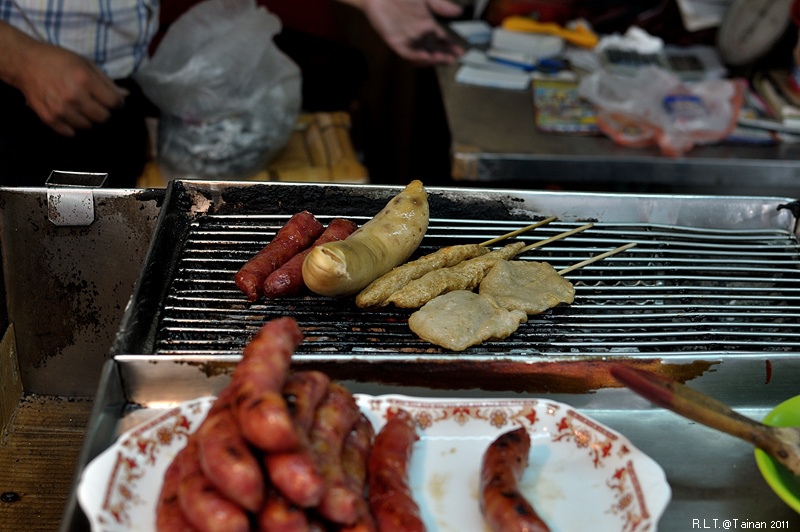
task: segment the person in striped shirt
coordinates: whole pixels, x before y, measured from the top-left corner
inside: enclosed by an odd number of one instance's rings
[[[0,0],[0,186],[42,186],[52,170],[61,170],[108,173],[108,187],[133,187],[141,174],[149,154],[145,116],[158,114],[131,77],[148,57],[152,40],[159,28],[160,1],[168,6],[169,0]],[[453,61],[462,52],[436,21],[433,15],[454,16],[461,12],[461,6],[447,0],[338,0],[362,10],[378,33],[397,54],[412,62],[427,65]]]
[[[145,165],[147,134],[144,119],[147,103],[130,76],[147,56],[147,47],[158,26],[158,0],[0,0],[0,131],[0,185],[43,186],[51,170],[107,172],[110,186],[132,186]]]

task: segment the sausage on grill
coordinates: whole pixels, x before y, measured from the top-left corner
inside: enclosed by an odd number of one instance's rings
[[[239,269],[233,278],[236,284],[247,296],[248,300],[255,301],[262,295],[263,285],[266,278],[277,269],[299,253],[310,246],[324,231],[324,227],[309,211],[302,211],[292,216],[268,244]]]
[[[418,439],[413,419],[407,411],[400,409],[390,417],[375,437],[368,462],[368,500],[370,508],[380,530],[424,531],[426,529],[420,515],[419,507],[413,498],[408,479],[409,465],[414,443]]]
[[[529,434],[524,426],[500,435],[488,448],[483,457],[480,474],[480,489],[479,498],[481,511],[492,532],[502,532],[514,530],[524,530],[532,532],[545,532],[550,530],[539,516],[531,504],[519,490],[518,483],[528,463],[528,457],[531,443]]]
[[[307,249],[303,250],[273,272],[267,276],[263,284],[263,294],[268,298],[273,298],[295,294],[301,291],[305,286],[302,274],[302,269],[305,258],[316,246],[345,239],[357,229],[357,224],[353,221],[341,218],[333,219],[324,231]]]
[[[383,209],[345,240],[324,244],[313,249],[305,259],[303,267],[303,280],[311,291],[323,296],[340,297],[355,294],[377,278],[408,259],[423,240],[429,223],[429,212],[428,195],[421,181],[414,180],[401,192],[389,201]]]

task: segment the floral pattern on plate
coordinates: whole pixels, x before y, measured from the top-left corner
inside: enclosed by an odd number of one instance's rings
[[[93,531],[151,531],[155,529],[155,508],[164,472],[174,457],[185,446],[187,436],[196,430],[214,401],[215,397],[204,397],[183,403],[127,431],[112,445],[88,464],[81,476],[77,493],[79,502],[90,521]]]
[[[484,530],[478,504],[479,463],[486,448],[498,436],[521,425],[527,428],[532,441],[528,467],[520,486],[554,532],[583,529],[629,532],[654,530],[672,494],[661,467],[619,434],[565,404],[543,399],[440,399],[392,395],[376,396],[356,394],[357,404],[378,430],[397,408],[411,412],[421,436],[414,449],[410,469],[410,482],[429,531]],[[206,397],[187,402],[127,431],[85,468],[78,487],[78,499],[94,531],[115,531],[154,530],[155,506],[165,469],[185,443],[187,437],[202,421],[214,398]]]
[[[502,433],[524,426],[532,437],[529,465],[522,479],[521,488],[553,531],[600,530],[627,532],[656,530],[658,522],[671,497],[671,491],[661,467],[634,446],[623,436],[563,403],[539,399],[429,399],[397,395],[377,396],[356,395],[359,405],[378,429],[398,408],[408,410],[415,420],[421,437],[414,450],[410,472],[410,480],[429,530],[476,530],[475,523],[482,523],[478,502],[479,463],[488,445]]]

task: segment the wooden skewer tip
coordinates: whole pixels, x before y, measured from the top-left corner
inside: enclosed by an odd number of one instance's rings
[[[522,248],[518,254],[520,254],[535,248],[541,247],[547,244],[567,237],[572,235],[583,231],[593,227],[594,223],[589,223],[584,225],[559,234],[554,236],[534,243]]]
[[[587,265],[601,260],[629,249],[635,246],[636,242],[632,242],[592,257],[563,269],[558,272],[562,276],[565,274]]]
[[[510,232],[486,241],[478,245],[483,247],[491,245],[495,243],[518,235],[533,229],[550,223],[553,221],[557,220],[557,217],[553,216],[534,223],[522,228]]]

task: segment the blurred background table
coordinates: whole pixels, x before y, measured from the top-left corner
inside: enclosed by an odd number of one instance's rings
[[[772,146],[717,144],[698,147],[679,158],[663,156],[657,148],[626,148],[603,136],[584,136],[549,134],[537,131],[534,122],[533,98],[531,90],[505,90],[458,83],[454,80],[458,64],[438,68],[437,74],[452,139],[452,177],[459,185],[477,182],[482,186],[562,189],[567,190],[745,195],[800,197],[800,144],[783,143]]]

